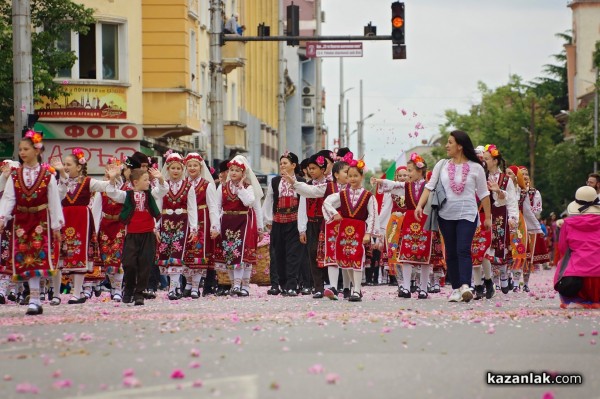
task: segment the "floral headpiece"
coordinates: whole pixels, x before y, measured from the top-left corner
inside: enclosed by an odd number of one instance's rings
[[[359,170],[363,170],[366,166],[365,162],[361,159],[357,160],[353,159],[349,162],[348,161],[349,166],[358,168]]]
[[[419,155],[416,153],[412,153],[410,156],[410,161],[411,161],[416,165],[418,169],[421,169],[425,167],[426,166],[425,163],[424,159]]]
[[[321,167],[323,167],[325,164],[325,158],[322,156],[318,156],[316,159],[316,163]]]
[[[500,153],[496,146],[493,144],[489,144],[484,147],[484,149],[485,151],[490,153],[493,157],[496,157],[500,155]]]
[[[80,148],[76,148],[72,150],[72,155],[74,155],[80,165],[85,165],[87,161],[85,158],[83,150]]]
[[[242,171],[245,171],[246,167],[244,163],[234,159],[230,161],[229,161],[227,165],[229,169],[232,165],[233,166],[239,167]]]
[[[115,157],[113,157],[109,159],[107,163],[110,165],[115,165],[119,167],[121,170],[124,166],[124,162],[119,159]]]
[[[167,156],[166,160],[166,164],[167,166],[175,162],[182,164],[184,163],[183,160],[182,156],[180,154],[173,152],[172,152]]]
[[[200,164],[204,163],[204,160],[200,154],[194,152],[186,155],[186,156],[184,159],[184,163],[186,163],[191,160],[194,160],[200,163]]]
[[[338,159],[349,164],[353,159],[353,154],[352,152],[348,152],[348,153],[343,156]]]
[[[43,146],[42,140],[43,138],[42,134],[38,132],[36,132],[30,129],[25,133],[24,137],[27,138],[31,139],[31,140],[35,149],[41,149]]]

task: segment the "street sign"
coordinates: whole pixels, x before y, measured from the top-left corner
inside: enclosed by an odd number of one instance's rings
[[[363,57],[363,42],[306,42],[306,55],[308,58],[329,57]]]

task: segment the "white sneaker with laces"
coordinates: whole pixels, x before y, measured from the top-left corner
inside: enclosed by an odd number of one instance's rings
[[[449,297],[449,302],[459,302],[461,299],[461,294],[459,289],[454,289]]]
[[[469,302],[472,298],[473,300],[473,294],[469,286],[465,284],[463,284],[460,289],[459,292],[460,292],[461,300],[465,302]]]

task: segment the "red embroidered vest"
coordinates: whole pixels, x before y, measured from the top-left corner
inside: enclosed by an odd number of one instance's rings
[[[62,201],[62,207],[75,206],[87,206],[90,204],[91,194],[90,186],[91,178],[86,176],[83,181],[77,185],[74,193],[67,193],[65,197]]]
[[[350,200],[349,189],[341,190],[340,197],[341,205],[338,211],[343,218],[349,218],[366,221],[368,217],[368,203],[372,195],[373,194],[366,190],[362,192],[357,203],[356,208],[353,208]]]

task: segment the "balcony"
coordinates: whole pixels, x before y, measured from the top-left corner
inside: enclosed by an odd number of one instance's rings
[[[247,151],[246,132],[245,128],[246,126],[244,123],[237,121],[224,121],[224,144],[226,148],[231,149],[243,151]]]
[[[222,51],[223,73],[227,74],[237,68],[245,65],[245,42],[227,42],[221,47]]]

